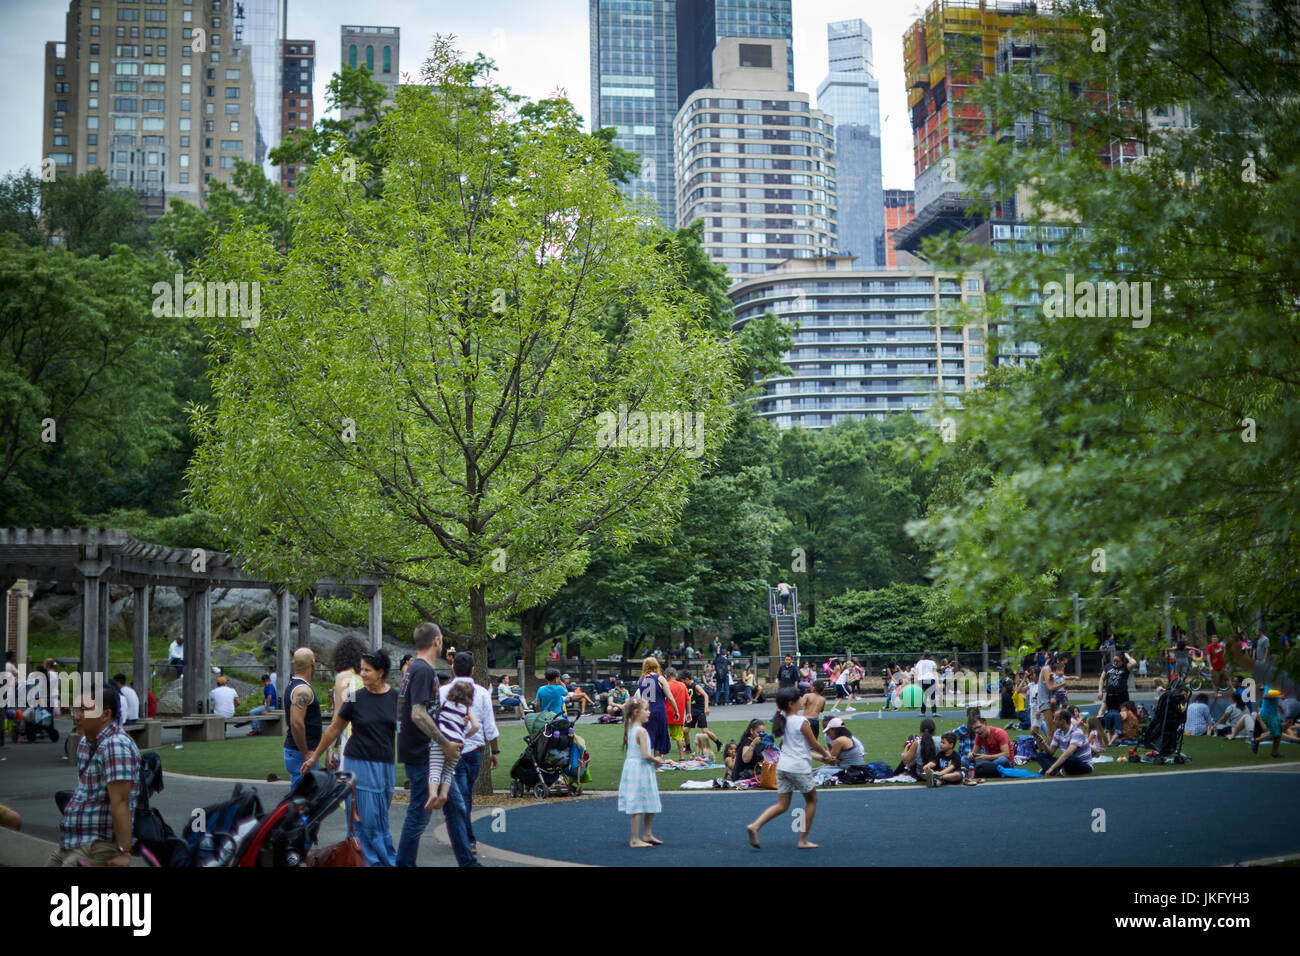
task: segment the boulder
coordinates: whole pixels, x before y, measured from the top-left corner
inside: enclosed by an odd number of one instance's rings
[[[261,667],[262,663],[255,654],[245,651],[237,651],[228,645],[213,646],[211,653],[211,663],[226,667],[232,667],[236,669],[245,669],[249,667]]]
[[[182,681],[178,679],[170,682],[158,697],[158,714],[177,715],[182,714]],[[234,688],[241,701],[255,697],[260,701],[262,688],[245,682],[228,678],[228,685]],[[209,691],[216,686],[215,676],[209,684]]]

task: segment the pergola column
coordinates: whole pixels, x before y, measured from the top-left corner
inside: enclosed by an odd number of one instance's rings
[[[276,642],[277,701],[282,709],[287,709],[284,695],[292,676],[291,667],[291,657],[294,649],[291,645],[291,593],[282,589],[275,592]]]
[[[297,647],[310,647],[310,624],[313,611],[313,591],[306,590],[297,597],[298,613]]]
[[[141,701],[142,717],[147,715],[146,702],[152,679],[152,668],[148,645],[149,623],[149,604],[152,588],[146,585],[134,585],[133,590],[133,685]]]
[[[369,646],[372,651],[379,651],[382,646],[382,588],[378,586],[365,587],[365,594],[368,600],[368,626]]]
[[[101,556],[101,548],[97,545],[87,545],[81,549],[81,559],[75,565],[80,575],[78,583],[81,605],[80,659],[79,670],[92,675],[91,679],[101,683],[110,675],[106,674],[107,665],[107,622],[108,610],[103,603],[107,590],[104,576],[110,566],[110,561]]]
[[[182,682],[182,710],[185,715],[207,713],[209,705],[208,695],[211,673],[210,643],[211,639],[210,588],[206,586],[180,589],[184,599],[183,614],[183,624],[185,641],[184,652],[185,671]]]

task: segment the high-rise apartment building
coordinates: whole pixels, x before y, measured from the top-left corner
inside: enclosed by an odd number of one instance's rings
[[[235,41],[244,43],[254,76],[254,111],[256,119],[256,161],[262,164],[267,178],[274,183],[277,173],[266,155],[279,144],[282,135],[281,118],[281,45],[286,33],[287,0],[237,0],[233,5],[231,19]]]
[[[676,189],[673,152],[673,119],[688,95],[712,83],[712,53],[720,37],[748,37],[780,40],[786,48],[786,89],[793,90],[792,25],[790,0],[589,0],[591,115],[592,128],[612,127],[617,131],[616,144],[641,156],[641,173],[621,188],[628,197],[641,197],[653,202],[661,219],[670,229],[676,226]]]
[[[836,250],[836,182],[832,124],[823,112],[810,108],[808,95],[786,90],[786,50],[782,41],[724,38],[715,46],[712,88],[699,90],[688,96],[673,123],[678,188],[677,221],[682,227],[703,219],[705,248],[715,262],[723,263],[734,278],[763,272],[786,259],[832,255]]]
[[[735,316],[733,328],[739,332],[747,322],[772,311],[785,323],[798,326],[791,349],[782,358],[793,374],[768,379],[754,408],[777,427],[829,427],[843,420],[909,412],[922,415],[935,407],[961,407],[962,396],[985,370],[986,328],[978,323],[963,327],[954,309],[977,307],[982,295],[981,279],[927,271],[854,270],[850,257],[830,256],[789,260],[764,275],[745,279],[730,290]]]
[[[873,71],[871,30],[861,18],[828,24],[829,72],[817,89],[817,105],[834,122],[834,147],[836,156],[839,239],[839,253],[854,257],[859,268],[885,268],[886,260],[879,85]]]
[[[887,189],[884,193],[884,218],[886,257],[886,268],[892,269],[897,268],[899,255],[894,242],[894,233],[911,221],[915,212],[915,194],[913,190]]]
[[[311,129],[314,123],[314,100],[313,93],[315,46],[312,40],[285,40],[282,44],[281,87],[281,128],[283,136],[288,137],[300,130]],[[296,195],[297,181],[303,164],[285,163],[279,169],[281,188],[291,196]]]
[[[208,179],[230,180],[236,160],[256,161],[255,83],[248,48],[236,37],[235,19],[240,3],[228,0],[70,0],[63,41],[47,41],[42,154],[58,173],[80,174],[99,166],[114,183],[141,194],[147,216],[159,217],[172,197],[202,205]]]
[[[386,102],[392,103],[400,78],[399,56],[400,52],[400,28],[389,26],[375,26],[343,25],[341,29],[341,63],[353,67],[367,67],[375,81],[383,83],[387,89]],[[359,111],[351,108],[342,110],[342,119],[355,118]]]

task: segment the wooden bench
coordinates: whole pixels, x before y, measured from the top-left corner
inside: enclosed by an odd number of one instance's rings
[[[272,710],[257,716],[245,714],[229,718],[223,718],[217,715],[194,715],[183,717],[148,719],[134,722],[124,727],[140,749],[152,749],[161,745],[163,729],[180,729],[185,742],[221,740],[225,739],[227,725],[242,726],[257,721],[261,722],[263,735],[278,736],[285,733],[284,712],[280,710]]]

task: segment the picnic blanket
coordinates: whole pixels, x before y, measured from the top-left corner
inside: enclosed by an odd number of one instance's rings
[[[723,769],[723,764],[707,761],[701,758],[696,757],[685,760],[675,761],[666,761],[658,768],[659,772],[683,770]]]
[[[999,774],[1004,777],[1041,777],[1042,773],[1027,770],[1019,767],[998,767]]]

